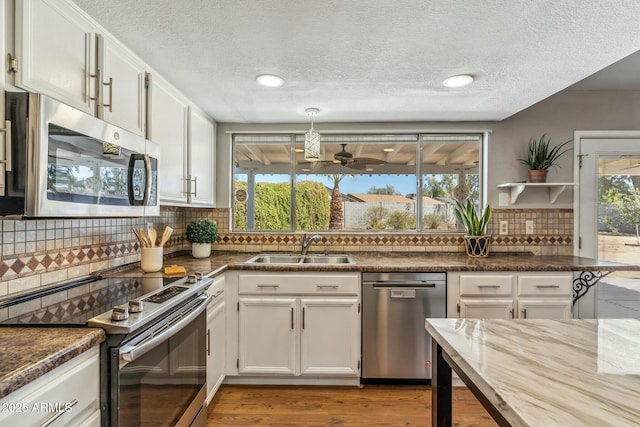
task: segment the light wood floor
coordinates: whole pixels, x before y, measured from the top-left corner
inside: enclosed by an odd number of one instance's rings
[[[233,426],[293,426],[297,427],[320,426],[431,426],[431,389],[427,386],[377,386],[368,385],[363,388],[351,387],[245,386],[235,386],[223,385],[208,407],[208,427]],[[453,395],[453,414],[454,426],[477,427],[493,427],[497,425],[467,388],[455,388]]]

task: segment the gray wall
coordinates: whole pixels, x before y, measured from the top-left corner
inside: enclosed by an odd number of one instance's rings
[[[357,123],[314,123],[314,127],[320,132],[324,130],[339,131],[381,131],[388,132],[399,131],[432,132],[457,131],[490,131],[488,150],[488,203],[497,208],[499,190],[495,187],[501,183],[527,180],[527,169],[516,160],[524,156],[530,137],[538,137],[544,133],[551,137],[553,144],[572,139],[575,130],[640,130],[640,91],[563,91],[540,102],[500,122],[419,122]],[[231,132],[251,131],[256,132],[305,132],[310,125],[305,116],[299,124],[267,124],[217,123],[216,181],[217,207],[221,208],[230,207]],[[546,189],[527,189],[513,208],[573,208],[573,191],[564,191],[554,205],[549,205]],[[559,162],[560,168],[549,173],[548,182],[573,182],[573,152],[569,152]]]

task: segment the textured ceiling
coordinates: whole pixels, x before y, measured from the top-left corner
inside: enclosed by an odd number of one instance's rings
[[[634,0],[459,0],[323,0],[74,0],[80,7],[218,121],[259,123],[280,122],[308,122],[304,109],[315,106],[322,111],[316,122],[374,121],[501,120],[581,80],[640,49],[640,1]],[[465,89],[447,89],[440,84],[446,77],[462,73],[474,74],[476,81]],[[262,88],[255,83],[256,75],[270,72],[286,79],[281,88]]]

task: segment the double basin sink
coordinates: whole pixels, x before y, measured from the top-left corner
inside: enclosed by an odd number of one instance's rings
[[[260,254],[250,259],[245,263],[250,264],[315,264],[330,265],[353,264],[354,263],[349,256],[340,254],[338,255],[314,255],[284,254]]]

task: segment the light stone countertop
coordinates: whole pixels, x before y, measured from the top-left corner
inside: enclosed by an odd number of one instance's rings
[[[426,329],[458,367],[475,385],[512,426],[552,427],[581,426],[605,427],[638,426],[640,422],[640,320],[634,319],[547,320],[535,319],[512,320],[426,319],[425,324]]]
[[[104,341],[106,337],[104,331],[98,328],[71,328],[7,327],[0,327],[0,398],[1,398],[34,380]]]

